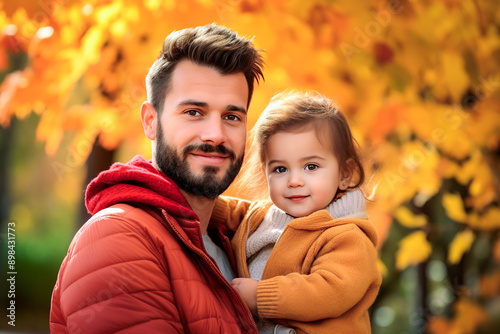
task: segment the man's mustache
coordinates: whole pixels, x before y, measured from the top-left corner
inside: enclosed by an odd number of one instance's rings
[[[185,147],[184,147],[182,152],[184,157],[186,157],[188,153],[192,152],[193,151],[200,151],[206,153],[216,153],[224,155],[229,155],[232,160],[235,160],[236,158],[234,151],[228,148],[223,145],[219,145],[215,146],[208,144],[191,144]]]

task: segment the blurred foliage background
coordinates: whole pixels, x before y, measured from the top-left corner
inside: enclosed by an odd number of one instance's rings
[[[138,153],[150,159],[150,144],[144,136],[138,111],[145,98],[144,77],[159,52],[164,38],[173,30],[216,22],[253,39],[258,48],[265,50],[265,81],[257,88],[250,108],[249,129],[274,94],[284,89],[316,90],[334,99],[347,116],[361,146],[370,178],[365,188],[370,216],[380,235],[380,267],[385,280],[371,312],[373,333],[428,333],[500,333],[500,209],[499,205],[500,111],[500,6],[497,0],[309,0],[188,0],[178,1],[144,0],[20,0],[0,2],[0,166],[1,304],[5,313],[7,302],[7,223],[16,223],[16,328],[9,326],[3,314],[0,329],[34,333],[47,333],[50,297],[60,263],[75,232],[88,217],[83,205],[84,188],[90,179],[115,161],[126,162]],[[232,189],[228,193],[243,196]]]

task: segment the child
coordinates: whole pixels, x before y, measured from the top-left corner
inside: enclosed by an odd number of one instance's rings
[[[257,202],[250,205],[247,201],[221,196],[216,203],[212,218],[233,226],[235,221],[242,221],[232,241],[238,268],[238,277],[232,281],[232,285],[253,312],[266,321],[257,321],[260,333],[273,333],[292,328],[298,333],[371,333],[368,309],[376,298],[382,279],[377,269],[376,232],[366,215],[364,199],[359,188],[364,179],[364,172],[346,119],[330,100],[318,94],[283,93],[274,97],[255,125],[250,163],[258,161],[260,166],[256,169],[248,168],[242,182],[253,183],[250,175],[262,170],[266,179],[272,203]]]

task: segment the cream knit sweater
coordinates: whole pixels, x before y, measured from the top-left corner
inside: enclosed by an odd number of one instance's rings
[[[274,246],[282,234],[286,227],[294,218],[272,204],[263,221],[253,234],[248,237],[246,244],[246,250],[249,273],[251,278],[257,280],[261,280],[265,266]],[[348,192],[338,199],[334,201],[325,208],[334,219],[343,218],[367,218],[365,199],[361,191],[358,189]]]

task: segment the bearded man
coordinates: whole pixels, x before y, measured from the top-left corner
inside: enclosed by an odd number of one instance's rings
[[[116,163],[90,183],[86,192],[86,205],[92,217],[76,234],[60,269],[52,297],[50,320],[50,333],[258,333],[256,325],[248,308],[230,284],[236,270],[229,239],[237,226],[227,226],[210,222],[216,198],[228,187],[238,173],[243,160],[246,135],[247,112],[255,84],[262,76],[263,59],[251,42],[228,29],[215,24],[173,32],[166,38],[160,55],[152,66],[146,79],[148,99],[141,107],[141,118],[146,136],[152,141],[152,162],[138,156],[126,164]]]

